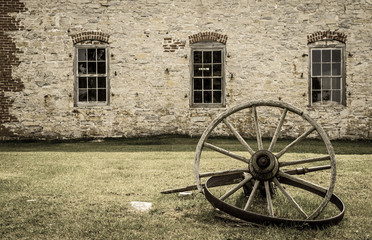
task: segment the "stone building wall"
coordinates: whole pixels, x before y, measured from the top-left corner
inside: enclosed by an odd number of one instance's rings
[[[303,1],[219,0],[67,0],[0,0],[0,39],[4,39],[0,46],[1,57],[0,122],[0,139],[66,139],[90,137],[124,137],[166,134],[184,134],[194,136],[200,135],[211,120],[221,112],[244,101],[264,99],[288,102],[308,113],[324,127],[332,139],[372,139],[372,67],[372,0],[319,0]],[[316,32],[330,30],[346,34],[346,105],[339,104],[309,105],[309,49],[307,36]],[[218,108],[190,108],[190,48],[191,36],[205,32],[225,36],[226,56],[225,76],[226,88],[226,106]],[[80,34],[94,35],[98,32],[107,37],[109,45],[110,102],[107,106],[79,107],[74,102],[74,72],[75,38]],[[9,2],[17,7],[8,9]],[[287,135],[300,134],[295,130]]]

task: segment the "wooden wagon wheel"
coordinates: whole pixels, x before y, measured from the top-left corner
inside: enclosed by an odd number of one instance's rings
[[[344,206],[341,200],[333,194],[336,178],[336,164],[334,150],[327,135],[320,125],[300,110],[286,103],[275,101],[251,101],[229,109],[214,119],[204,132],[199,141],[195,153],[194,172],[198,188],[215,207],[233,216],[249,221],[261,223],[295,223],[315,225],[340,222],[344,214]],[[307,157],[294,160],[282,160],[289,150],[311,134],[315,135],[322,140],[328,154],[324,156]],[[299,117],[308,129],[285,147],[275,152],[274,147],[285,123],[289,114]],[[221,129],[225,129],[234,135],[244,148],[244,152],[234,153],[211,143],[210,136]],[[259,108],[266,108],[265,115],[278,111],[276,126],[271,138],[270,144],[265,150],[262,138],[260,123],[264,117],[257,113]],[[256,150],[248,144],[234,125],[233,116],[243,112],[244,118],[251,118],[251,136],[256,135],[257,145]],[[238,162],[241,167],[214,170],[212,161],[203,162],[202,155],[206,158],[209,153],[223,157],[228,162]],[[329,174],[328,187],[323,187],[299,176],[299,174],[309,173],[314,174]],[[296,199],[299,190],[321,199],[316,202],[316,206],[309,206],[313,209],[302,208],[303,201],[307,206],[306,197],[299,203]],[[335,215],[317,219],[330,201],[338,208],[339,213]],[[283,208],[283,205],[288,205],[284,210],[288,209],[294,212],[293,216],[277,213],[275,208]],[[233,195],[244,196],[242,201],[228,199]],[[310,164],[310,167],[293,168],[297,166]],[[264,204],[257,203],[257,198],[263,200]],[[325,161],[327,165],[317,165]],[[276,200],[276,194],[281,196]],[[321,176],[322,183],[325,177]],[[217,190],[211,191],[212,187]],[[209,167],[213,170],[208,171]],[[209,177],[207,181],[203,180]]]

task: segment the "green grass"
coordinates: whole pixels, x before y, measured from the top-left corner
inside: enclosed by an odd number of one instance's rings
[[[372,204],[370,200],[372,189],[372,151],[371,142],[333,142],[337,157],[337,177],[335,193],[343,200],[346,206],[346,215],[340,224],[323,229],[300,229],[292,227],[268,226],[260,226],[225,218],[212,207],[202,194],[196,192],[190,197],[182,198],[175,194],[164,195],[159,193],[165,189],[180,187],[193,184],[193,161],[195,147],[198,139],[185,137],[163,136],[154,138],[138,139],[114,139],[101,142],[86,142],[82,141],[49,143],[41,142],[5,142],[0,144],[0,239],[372,239]],[[307,152],[322,153],[324,150],[317,140],[307,140],[301,147],[295,148],[287,156],[294,158]],[[211,139],[214,144],[239,152],[242,147],[232,139]],[[139,212],[131,207],[130,201],[145,201],[154,203],[152,209],[146,212]],[[284,140],[277,144],[278,149],[291,141]]]

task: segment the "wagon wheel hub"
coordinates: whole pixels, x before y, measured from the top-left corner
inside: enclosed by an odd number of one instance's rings
[[[253,154],[253,155],[249,162],[249,169],[252,175],[255,179],[261,180],[263,181],[272,179],[277,173],[279,169],[279,164],[277,159],[274,154],[269,151],[265,150],[260,150]]]

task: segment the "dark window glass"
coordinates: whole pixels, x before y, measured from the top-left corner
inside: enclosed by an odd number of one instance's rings
[[[202,65],[194,65],[194,76],[203,76],[203,72],[202,68],[203,69]]]
[[[329,63],[325,64],[322,64],[322,75],[325,76],[330,76],[331,74],[331,64],[327,64]]]
[[[202,88],[202,79],[198,78],[194,78],[194,89],[196,89],[201,90]]]
[[[322,62],[331,62],[331,50],[322,50]]]
[[[341,63],[333,63],[332,66],[332,75],[340,75],[341,73]]]
[[[105,61],[106,58],[105,49],[97,49],[97,61]]]
[[[79,80],[79,88],[87,88],[87,78],[84,77],[80,77]]]
[[[326,101],[331,100],[331,91],[329,90],[323,90],[322,93],[322,100]]]
[[[86,74],[87,72],[87,67],[85,62],[79,62],[78,65],[78,73],[81,74]]]
[[[98,80],[98,88],[106,88],[106,77],[99,77]]]
[[[86,59],[86,49],[78,49],[78,61],[85,61]]]
[[[220,103],[222,102],[222,98],[221,91],[214,91],[213,94],[213,103]]]
[[[97,95],[96,97],[97,93],[97,90],[95,89],[89,89],[88,92],[88,101],[96,101],[97,99]]]
[[[321,74],[321,64],[319,63],[315,63],[317,64],[312,64],[312,75],[315,76],[320,76]]]
[[[105,74],[106,72],[106,63],[104,62],[98,62],[98,74]]]
[[[221,78],[216,78],[214,79],[213,80],[213,89],[216,90],[220,90],[222,89]]]
[[[341,102],[341,91],[337,90],[334,90],[332,93],[332,101],[339,102]]]
[[[313,50],[312,53],[312,61],[313,63],[318,62],[318,63],[321,62],[321,50]]]
[[[212,76],[212,71],[211,66],[213,65],[205,64],[204,63],[203,72],[203,76]]]
[[[96,74],[96,62],[88,62],[88,74]]]
[[[222,65],[220,64],[214,64],[213,67],[213,76],[221,76],[222,74],[222,69],[221,71]]]
[[[94,77],[89,77],[88,80],[88,88],[96,88],[96,78]]]
[[[331,78],[323,78],[322,81],[322,89],[326,90],[327,89],[331,89]]]
[[[202,63],[202,52],[200,51],[194,51],[194,63]]]
[[[86,101],[87,101],[87,90],[85,89],[79,89],[79,101],[83,102]]]
[[[341,78],[332,78],[332,89],[341,89]]]
[[[204,80],[204,90],[208,90],[212,89],[212,79],[206,78]]]
[[[213,51],[213,63],[222,63],[222,56],[221,51]]]
[[[194,102],[196,103],[200,103],[204,102],[202,100],[202,91],[194,91]]]
[[[104,89],[99,89],[98,92],[98,101],[106,101],[106,90]]]
[[[212,91],[204,91],[204,103],[212,103]]]
[[[321,89],[321,78],[312,78],[312,89]]]
[[[212,52],[210,51],[204,51],[203,54],[203,63],[212,63]]]
[[[312,102],[317,102],[321,100],[321,96],[320,91],[313,91],[312,94]]]
[[[95,61],[96,59],[96,49],[88,49],[88,61]]]
[[[332,50],[332,62],[341,62],[341,50]]]

